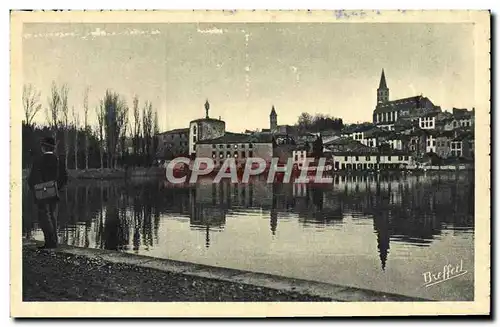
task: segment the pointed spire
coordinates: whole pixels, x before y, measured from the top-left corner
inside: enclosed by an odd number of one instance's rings
[[[275,109],[274,104],[272,107],[271,114],[269,115],[273,116],[276,116],[277,115]]]
[[[387,86],[385,76],[384,69],[382,69],[381,77],[379,85],[379,89],[387,89]]]

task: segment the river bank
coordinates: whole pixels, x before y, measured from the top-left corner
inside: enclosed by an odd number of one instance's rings
[[[136,168],[128,168],[130,169],[118,168],[114,169],[108,168],[98,169],[100,168],[90,169],[80,169],[76,170],[72,169],[68,170],[68,177],[71,179],[80,179],[111,180],[133,178],[163,178],[165,175],[165,169],[159,167],[155,167],[145,168],[140,167]],[[29,176],[29,169],[23,169],[22,174],[22,178],[25,179]]]
[[[209,302],[218,302],[223,301],[238,302],[321,301],[410,301],[415,299],[402,296],[346,287],[299,280],[276,276],[188,263],[109,251],[63,246],[54,250],[38,250],[36,246],[39,242],[26,242],[23,246],[23,301],[123,301],[166,302],[172,301]]]
[[[23,252],[23,301],[137,301],[152,302],[187,301],[194,302],[205,301],[209,302],[224,301],[331,301],[330,299],[305,295],[242,284],[212,280],[206,278],[189,276],[140,267],[128,264],[108,262],[97,258],[91,259],[84,256],[51,251],[40,251],[33,247],[24,247]]]

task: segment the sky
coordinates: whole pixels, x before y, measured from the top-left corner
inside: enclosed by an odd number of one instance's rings
[[[189,126],[189,121],[203,117],[205,113],[204,104],[207,99],[210,103],[210,117],[224,119],[228,131],[241,132],[246,129],[269,128],[269,114],[274,104],[278,117],[278,124],[294,124],[302,112],[326,114],[341,118],[347,123],[371,121],[381,72],[384,68],[391,100],[422,94],[445,110],[474,107],[474,49],[472,24],[444,23],[439,24],[383,23],[241,23],[200,24],[192,23],[136,24],[31,23],[23,25],[23,84],[32,84],[40,91],[42,107],[46,108],[52,82],[69,85],[69,102],[83,117],[83,96],[85,88],[89,87],[90,121],[95,124],[94,110],[108,89],[119,93],[131,108],[133,96],[138,96],[141,108],[145,101],[150,101],[158,112],[161,131]],[[36,123],[44,124],[47,116],[43,110],[35,118]]]

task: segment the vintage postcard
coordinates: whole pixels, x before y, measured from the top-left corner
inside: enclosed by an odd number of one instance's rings
[[[11,316],[16,317],[254,317],[434,315],[489,315],[490,303],[490,11],[201,11],[11,11]]]

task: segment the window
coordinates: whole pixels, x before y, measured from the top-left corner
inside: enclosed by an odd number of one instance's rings
[[[230,158],[231,156],[231,155],[230,151],[227,151],[226,154],[226,158]]]
[[[371,157],[370,156],[366,156],[366,161],[370,161],[371,159]]]
[[[359,159],[359,157],[357,155],[355,158],[355,161],[358,161]]]
[[[230,144],[227,144],[226,147],[227,148],[229,149],[230,148]]]
[[[249,157],[253,157],[253,151],[249,151]]]
[[[237,158],[238,157],[238,153],[236,150],[234,153],[234,158]]]
[[[244,158],[245,158],[245,151],[241,151],[241,157]]]
[[[197,134],[197,129],[195,124],[193,127],[193,134]]]
[[[344,161],[348,161],[348,157],[346,155],[344,159],[346,160]]]
[[[222,160],[223,156],[223,154],[222,151],[219,155],[219,159],[220,157]]]
[[[402,161],[403,159],[402,155],[401,157],[400,155],[398,158],[399,161]]]
[[[409,156],[405,156],[404,159],[406,161],[408,161],[409,160]]]
[[[215,151],[212,151],[212,158],[215,158],[216,156],[216,155]]]
[[[248,146],[249,148],[253,148],[253,144],[251,142]]]
[[[220,143],[219,148],[222,149],[223,147],[222,143],[221,145]]]
[[[212,148],[216,148],[216,145],[214,144],[212,144]]]
[[[197,140],[196,136],[193,136],[193,142],[194,144]]]
[[[234,144],[234,148],[237,149],[238,147],[238,145],[236,144]]]
[[[436,142],[434,139],[432,142],[433,146],[435,146]]]
[[[391,161],[391,156],[389,156],[387,157],[388,161]]]

